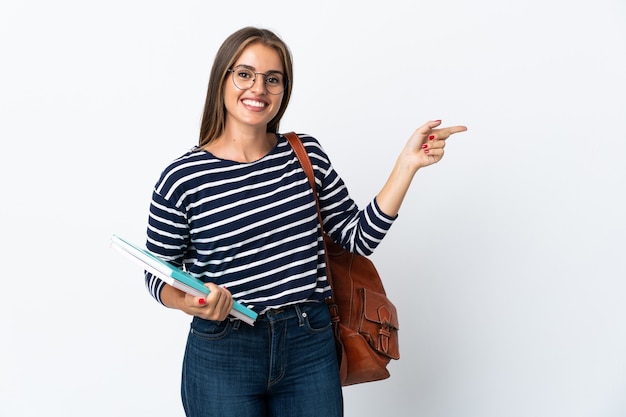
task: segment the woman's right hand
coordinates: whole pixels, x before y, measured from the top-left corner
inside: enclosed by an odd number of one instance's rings
[[[212,283],[204,283],[210,292],[206,297],[196,297],[186,293],[184,302],[187,308],[187,313],[208,320],[221,321],[226,319],[232,309],[234,301],[231,294],[226,288],[218,286]]]

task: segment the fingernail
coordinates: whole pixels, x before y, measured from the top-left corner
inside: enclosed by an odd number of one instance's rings
[[[204,298],[200,298],[198,301],[200,305],[204,305],[206,302]]]
[[[422,147],[423,149],[427,149],[428,147],[428,145],[427,144],[423,144]]]
[[[441,122],[440,118],[439,120],[435,120],[435,122]]]
[[[435,136],[434,135],[430,135],[429,138],[429,140],[434,140]]]
[[[424,153],[427,154],[429,153],[429,150],[425,150]]]

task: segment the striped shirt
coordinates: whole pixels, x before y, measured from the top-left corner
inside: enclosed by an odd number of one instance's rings
[[[277,144],[267,155],[255,162],[243,163],[220,159],[202,149],[195,147],[171,163],[162,173],[153,192],[148,222],[146,247],[149,251],[187,271],[203,281],[227,287],[235,299],[258,313],[296,303],[321,301],[330,296],[330,288],[326,278],[323,241],[321,237],[314,196],[306,176],[292,148],[282,135],[278,135]],[[325,231],[347,250],[364,255],[370,255],[390,228],[395,219],[381,212],[374,198],[362,211],[358,208],[317,140],[311,136],[300,135],[314,168],[317,188]],[[153,297],[161,303],[160,293],[165,283],[159,279],[146,271],[146,286]]]

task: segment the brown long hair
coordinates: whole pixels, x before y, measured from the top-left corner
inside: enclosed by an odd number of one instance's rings
[[[231,34],[223,43],[219,49],[214,60],[210,75],[200,131],[199,146],[204,146],[218,137],[224,131],[226,120],[226,111],[224,103],[224,84],[229,75],[228,70],[236,61],[246,47],[253,43],[258,42],[275,49],[278,53],[282,61],[285,73],[287,79],[280,108],[275,117],[268,123],[267,132],[278,133],[279,124],[289,102],[291,93],[291,87],[293,83],[293,70],[291,53],[288,47],[276,34],[269,30],[253,27],[245,27]]]

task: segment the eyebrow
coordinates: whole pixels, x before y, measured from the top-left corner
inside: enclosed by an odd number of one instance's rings
[[[252,66],[244,64],[240,64],[233,67],[234,68],[238,68],[242,67],[250,70],[254,72],[256,72],[256,68]],[[268,70],[270,71],[266,71],[266,73],[278,73],[284,75],[285,75],[284,72],[283,72],[279,70]]]

